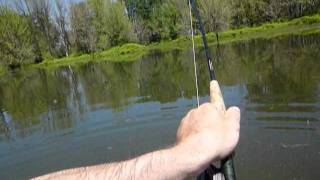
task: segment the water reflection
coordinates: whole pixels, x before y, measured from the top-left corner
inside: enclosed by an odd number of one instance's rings
[[[192,56],[191,51],[184,51],[174,50],[166,53],[155,51],[135,62],[117,63],[102,62],[98,63],[90,63],[79,66],[68,66],[53,70],[33,69],[27,69],[9,74],[0,80],[0,146],[3,150],[0,154],[0,165],[9,161],[23,169],[26,165],[15,156],[17,152],[20,155],[31,150],[24,147],[19,148],[21,143],[25,146],[37,143],[32,149],[37,152],[29,152],[30,158],[38,157],[36,153],[54,153],[56,158],[64,159],[63,152],[60,148],[71,149],[75,146],[83,146],[95,148],[96,155],[92,155],[86,151],[81,154],[83,161],[74,160],[70,161],[68,167],[99,162],[103,149],[96,150],[107,142],[115,146],[123,136],[131,138],[125,148],[133,150],[138,142],[140,148],[135,153],[147,151],[148,147],[155,148],[159,146],[168,145],[174,138],[174,128],[184,113],[195,105],[194,98],[195,94]],[[243,138],[247,138],[242,144],[239,154],[246,154],[252,147],[248,148],[246,144],[253,141],[247,136],[258,129],[265,129],[265,134],[276,142],[276,134],[284,131],[305,132],[313,131],[317,137],[314,141],[308,140],[310,151],[319,148],[319,143],[320,91],[320,51],[320,37],[315,35],[302,37],[296,36],[265,40],[261,39],[222,45],[218,49],[220,61],[215,63],[217,77],[222,83],[226,103],[240,106],[243,113],[244,132]],[[203,49],[198,49],[199,78],[201,101],[206,101],[208,94],[208,77],[206,60],[203,54]],[[153,136],[157,141],[151,140],[139,141],[138,125],[147,124],[151,134],[151,126],[175,122],[175,126],[162,125]],[[64,167],[47,160],[48,168],[33,168],[17,174],[17,178],[28,177]],[[58,141],[61,137],[73,140],[74,145],[63,145],[58,148],[50,143]],[[113,157],[104,158],[104,160],[111,160],[126,157],[127,151],[123,149],[113,152]],[[255,179],[254,175],[246,175],[246,171],[240,168],[241,173],[244,179]],[[303,140],[302,135],[287,137],[286,141],[292,141],[292,137]],[[40,150],[36,148],[49,149],[52,145],[59,150]],[[238,163],[247,163],[251,160],[239,159]],[[0,166],[0,171],[8,170],[9,166]],[[0,172],[5,177],[11,177],[9,171],[6,173]],[[91,145],[82,143],[89,143],[90,137],[95,137]],[[306,175],[302,172],[297,177],[312,177]],[[164,140],[158,137],[164,137],[166,131],[168,136]],[[264,148],[255,143],[254,148]],[[121,133],[112,131],[121,128]],[[140,133],[148,133],[145,128]],[[105,137],[115,137],[108,141]],[[13,146],[17,151],[9,150]],[[266,137],[261,135],[261,141]],[[216,51],[214,46],[211,51]]]

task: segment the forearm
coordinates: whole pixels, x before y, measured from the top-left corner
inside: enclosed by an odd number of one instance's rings
[[[44,176],[36,179],[103,179],[119,179],[117,180],[125,179],[123,180],[132,179],[153,179],[157,180],[168,179],[183,179],[190,175],[194,169],[192,164],[188,164],[188,160],[186,160],[186,156],[183,156],[178,148],[169,148],[171,149],[162,150],[147,154],[131,160],[116,163],[108,164],[103,164],[101,165],[82,168],[72,169]]]
[[[191,175],[195,175],[203,170],[213,162],[223,159],[233,151],[237,144],[239,139],[240,123],[240,110],[237,108],[230,108],[226,112],[218,109],[215,105],[207,103],[194,110],[190,111],[182,121],[177,134],[177,145],[172,148],[147,154],[131,160],[115,163],[68,170],[44,176],[37,179],[112,179],[122,180],[133,179],[145,180],[148,179],[162,180],[167,179],[184,179]]]

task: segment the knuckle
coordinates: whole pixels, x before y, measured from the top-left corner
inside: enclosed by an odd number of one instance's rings
[[[206,110],[210,110],[214,109],[214,106],[210,103],[204,103],[202,106],[202,108]]]
[[[193,109],[189,111],[184,119],[187,119],[188,118],[194,113],[195,109]]]

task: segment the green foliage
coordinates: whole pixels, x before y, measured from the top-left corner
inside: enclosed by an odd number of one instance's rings
[[[95,49],[94,39],[95,33],[91,23],[92,18],[90,14],[89,9],[87,4],[83,2],[76,4],[72,4],[70,8],[71,14],[70,12],[71,18],[70,16],[71,21],[72,35],[73,43],[72,41],[73,47],[77,53],[89,53],[94,51]]]
[[[18,65],[31,62],[33,54],[32,53],[32,49],[31,42],[29,38],[30,34],[27,23],[25,18],[19,15],[15,12],[5,7],[0,7],[0,57],[1,55],[0,64],[1,64],[13,67],[20,66]]]
[[[20,3],[20,7],[15,8],[20,10],[19,14],[23,15],[28,21],[28,25],[31,32],[31,34],[29,37],[32,42],[33,46],[33,50],[37,57],[34,59],[38,62],[41,62],[43,59],[55,57],[59,57],[60,51],[60,46],[61,42],[59,36],[59,32],[57,26],[57,22],[53,22],[53,14],[52,1],[46,0],[24,0],[16,1],[16,3]]]
[[[320,14],[316,14],[318,15],[310,16],[306,16],[296,19],[291,22],[291,24],[297,24],[295,25],[302,24],[313,24],[320,23]]]
[[[233,3],[233,10],[232,21],[231,23],[234,27],[258,25],[262,23],[284,19],[291,19],[299,17],[306,15],[313,14],[319,11],[320,7],[320,1],[316,0],[303,0],[305,1],[297,0],[234,0]]]
[[[86,108],[95,107],[100,104],[117,109],[134,103],[145,102],[159,102],[163,103],[174,102],[181,98],[181,88],[184,92],[183,99],[194,99],[193,62],[185,59],[190,59],[190,51],[170,51],[165,53],[153,54],[144,58],[148,61],[123,63],[91,63],[86,65],[61,68],[50,71],[35,69],[26,73],[18,72],[19,75],[1,79],[0,91],[1,95],[0,104],[11,116],[15,127],[27,127],[43,123],[43,112],[52,112],[57,120],[55,128],[67,128],[79,119],[78,114],[72,113],[76,109],[80,113],[86,113]],[[292,107],[291,102],[307,104],[307,106],[299,106],[298,110],[302,108],[310,112],[317,112],[318,106],[310,106],[309,103],[319,102],[318,93],[320,59],[318,36],[298,37],[277,38],[270,40],[262,39],[223,45],[220,50],[224,60],[213,64],[217,69],[216,73],[224,86],[233,86],[241,84],[245,87],[246,98],[252,102],[266,105],[260,106],[250,106],[255,110],[265,112],[288,112]],[[207,96],[208,73],[199,73],[200,96]],[[206,72],[207,68],[206,61],[198,61],[199,72]],[[132,44],[121,48],[126,54],[128,49],[135,50],[141,46]],[[68,102],[70,97],[74,98],[75,105],[70,107]],[[76,89],[80,85],[86,90]],[[31,120],[24,117],[36,117]],[[302,46],[302,42],[309,42]],[[24,89],[18,92],[17,89]]]
[[[74,35],[75,42],[74,42],[78,52],[83,52],[88,53],[97,52],[103,51],[111,47],[119,45],[130,42],[136,41],[136,37],[132,29],[132,24],[125,12],[125,6],[119,2],[115,2],[111,0],[88,0],[88,2],[84,2],[72,5],[71,9],[72,15],[71,20],[72,24],[72,28],[74,32],[75,36]]]
[[[130,18],[140,17],[141,18],[144,20],[150,20],[154,11],[157,7],[159,5],[164,1],[162,0],[125,0],[125,2],[127,9]]]
[[[231,1],[229,0],[202,0],[200,1],[199,2],[199,6],[205,27],[208,32],[218,32],[228,28],[230,23],[231,17]]]
[[[130,43],[122,46],[119,46],[112,48],[109,50],[102,53],[101,54],[101,59],[113,61],[132,61],[137,60],[143,56],[147,52],[147,48],[144,46],[137,44]]]
[[[160,39],[173,39],[177,38],[180,28],[180,23],[179,25],[180,18],[178,10],[176,8],[173,3],[167,2],[168,3],[164,3],[157,8],[154,12],[151,17],[150,25],[151,27],[151,31],[155,33],[156,34],[158,34]]]
[[[180,10],[177,6],[177,0],[127,0],[126,3],[127,10],[129,14],[130,19],[135,23],[134,27],[140,41],[143,42],[154,42],[159,41],[165,39],[173,39],[177,38],[179,33],[181,30],[181,25],[183,24],[182,17],[179,11]],[[184,4],[188,4],[185,1]]]
[[[91,21],[90,26],[92,26],[94,27],[95,37],[94,36],[96,46],[98,51],[108,48],[110,45],[108,40],[107,31],[106,29],[108,25],[107,23],[107,19],[106,14],[107,16],[107,10],[105,9],[107,6],[107,2],[102,0],[88,0],[89,7],[89,11],[91,11],[90,18],[91,18],[90,21]]]
[[[129,19],[125,13],[125,7],[122,3],[118,2],[114,2],[110,0],[109,5],[105,8],[106,10],[105,20],[106,24],[105,29],[106,27],[106,33],[108,40],[109,43],[111,47],[114,46],[119,45],[130,42],[134,42],[136,39],[136,37],[132,29],[132,25]]]
[[[189,5],[186,1],[176,0],[168,0],[168,3],[172,4],[175,8],[178,13],[179,17],[178,23],[177,21],[176,23],[178,27],[179,25],[178,31],[179,29],[179,35],[189,35],[190,29],[190,18]]]
[[[175,0],[86,0],[64,3],[60,0],[20,0],[14,2],[10,8],[1,4],[0,45],[1,64],[14,67],[24,64],[39,63],[43,60],[62,58],[64,60],[72,59],[81,61],[80,55],[87,54],[96,58],[99,54],[103,54],[111,48],[120,46],[127,43],[133,43],[148,44],[165,40],[176,40],[171,43],[181,48],[187,40],[183,37],[190,34],[190,24],[189,9],[187,1]],[[253,26],[271,22],[286,22],[293,18],[314,14],[320,10],[320,0],[315,0],[198,0],[197,3],[207,32],[219,32],[234,28]],[[318,15],[296,20],[289,25],[312,24],[320,22]],[[273,29],[274,24],[262,27]],[[230,39],[234,36],[226,33]],[[68,58],[70,54],[76,55]],[[312,30],[307,33],[316,32]],[[200,38],[195,39],[200,42]],[[109,54],[113,57],[113,53]]]
[[[140,59],[143,55],[147,54],[150,49],[145,46],[139,44],[129,43],[124,45],[111,48],[105,51],[100,52],[92,54],[86,54],[78,56],[72,56],[64,58],[52,60],[47,60],[39,64],[34,66],[39,67],[47,67],[47,68],[63,66],[67,65],[76,64],[86,63],[90,61],[123,61],[121,62],[128,61],[134,61]]]
[[[5,69],[1,64],[0,67],[0,77],[5,74]]]
[[[158,43],[154,43],[147,46],[143,46],[138,44],[131,43],[120,46],[115,47],[102,52],[91,55],[88,54],[79,56],[71,56],[67,58],[59,59],[50,61],[46,61],[39,66],[44,67],[53,67],[67,65],[77,63],[86,63],[93,60],[96,61],[132,61],[141,59],[144,55],[148,54],[148,52],[156,50],[160,50],[164,52],[168,51],[172,51],[172,49],[179,50],[185,50],[186,48],[190,48],[191,44],[189,37],[185,36],[169,41],[165,41]],[[288,22],[276,23],[271,23],[265,24],[261,26],[255,27],[250,27],[233,30],[223,31],[225,32],[220,33],[220,44],[224,44],[232,42],[245,41],[252,39],[262,39],[260,38],[268,39],[288,35],[302,35],[319,34],[320,32],[319,27],[320,19],[318,14],[314,16],[309,16],[298,18]],[[216,36],[212,33],[208,33],[207,36],[208,42],[211,44],[216,43]],[[195,36],[195,41],[197,46],[202,46],[201,36]],[[300,24],[301,22],[305,22],[305,19],[319,19],[310,21],[313,22],[317,22],[314,24]]]

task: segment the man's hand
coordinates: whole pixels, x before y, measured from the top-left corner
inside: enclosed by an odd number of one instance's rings
[[[233,152],[239,140],[240,124],[240,110],[236,107],[232,107],[225,112],[219,109],[214,105],[209,103],[206,103],[198,108],[190,111],[182,121],[177,134],[177,145],[176,147],[181,153],[184,158],[190,160],[191,171],[196,174],[202,171],[206,168],[213,162],[220,160],[229,155]]]
[[[173,179],[184,179],[198,174],[213,162],[221,159],[227,156],[233,151],[239,140],[240,120],[240,110],[237,108],[231,108],[226,112],[219,110],[215,105],[207,103],[194,110],[190,111],[182,121],[177,134],[177,144],[171,148],[146,154],[131,160],[109,164],[103,164],[95,166],[71,169],[51,174],[37,178],[38,179],[110,179],[137,179],[141,180],[148,179],[158,180]]]

